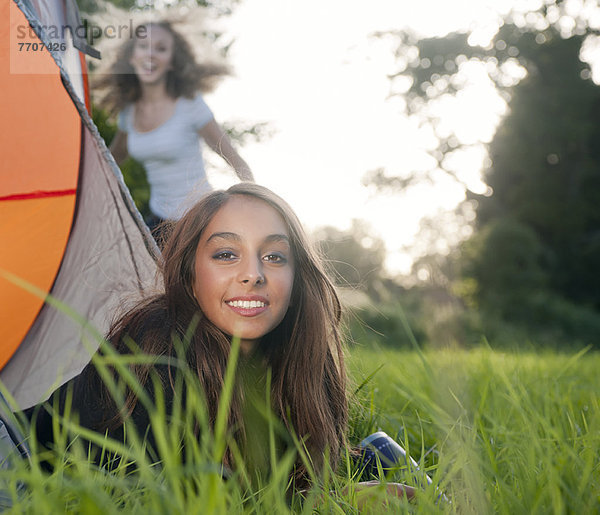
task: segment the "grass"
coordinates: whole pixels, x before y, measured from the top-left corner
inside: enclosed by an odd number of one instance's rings
[[[484,347],[468,351],[432,351],[424,353],[356,346],[349,355],[349,367],[357,391],[352,397],[350,440],[355,444],[372,431],[380,429],[397,438],[433,479],[433,485],[422,490],[417,505],[393,500],[388,509],[395,512],[440,513],[592,513],[600,511],[600,429],[599,382],[600,356],[591,352],[570,353],[544,352],[498,352]],[[0,471],[0,480],[12,497],[12,513],[263,513],[312,512],[357,513],[356,468],[348,459],[300,501],[285,495],[293,457],[288,453],[272,464],[270,480],[254,483],[242,464],[229,481],[222,481],[218,466],[225,439],[230,438],[222,422],[214,438],[206,432],[200,440],[193,437],[185,423],[165,423],[165,416],[159,405],[152,419],[163,461],[159,467],[148,459],[141,441],[133,441],[127,449],[66,422],[63,427],[65,434],[52,473],[44,472],[39,462],[46,457],[31,440],[33,455],[30,463],[16,460],[10,468]],[[110,473],[90,462],[80,437],[94,438],[108,449],[118,450],[138,465],[135,473],[123,465]],[[189,394],[185,414],[179,414],[176,419],[205,423],[201,394]],[[378,492],[364,510],[377,513],[385,510],[383,492]],[[404,480],[416,485],[425,483],[409,475]],[[184,442],[187,459],[182,459],[180,443]],[[442,490],[450,502],[437,501]],[[67,439],[66,432],[79,437]]]
[[[468,351],[433,351],[425,353],[426,367],[421,354],[363,347],[354,349],[350,360],[352,375],[359,379],[383,364],[381,369],[359,395],[363,400],[354,411],[352,432],[355,436],[379,428],[400,439],[431,473],[435,481],[453,502],[443,510],[453,513],[593,513],[600,511],[600,382],[598,375],[600,355],[591,352],[569,353],[547,352],[499,352],[483,347]],[[429,511],[432,499],[427,497],[418,510]]]

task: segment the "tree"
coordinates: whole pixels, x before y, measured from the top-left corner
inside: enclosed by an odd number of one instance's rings
[[[529,61],[527,78],[514,88],[510,112],[501,125],[489,149],[492,165],[485,178],[494,193],[490,198],[478,198],[477,223],[482,228],[498,219],[514,218],[532,229],[550,253],[547,268],[552,289],[575,302],[591,304],[600,310],[600,281],[595,271],[600,260],[600,172],[600,157],[597,150],[600,133],[597,121],[600,116],[600,89],[590,81],[580,79],[587,67],[578,59],[583,37],[560,38],[556,33],[546,34],[544,44],[536,45],[534,34],[525,34],[521,39]]]
[[[477,306],[482,305],[503,316],[514,319],[521,317],[525,300],[529,296],[545,290],[547,279],[544,269],[544,249],[534,231],[527,226],[516,221],[505,218],[496,220],[486,225],[463,245],[461,262],[463,281],[472,281],[472,290],[466,294],[466,300]]]
[[[488,246],[494,238],[499,238],[508,257],[514,260],[506,270],[498,270],[494,288],[508,290],[520,286],[511,281],[498,279],[505,273],[516,274],[521,254],[519,247],[525,241],[536,249],[537,270],[550,290],[559,296],[600,309],[600,279],[596,272],[600,257],[600,164],[599,140],[600,90],[592,81],[589,66],[580,59],[580,52],[587,38],[595,33],[582,14],[568,17],[566,2],[544,2],[538,10],[525,14],[511,13],[488,46],[470,46],[471,34],[453,33],[444,37],[418,40],[412,34],[398,33],[400,68],[393,79],[410,78],[409,85],[401,93],[405,95],[408,115],[421,117],[422,123],[431,127],[439,143],[431,152],[435,164],[432,170],[442,170],[461,181],[461,177],[451,165],[453,156],[474,146],[485,144],[489,159],[484,179],[491,189],[485,194],[467,191],[467,200],[476,201],[476,232],[473,238],[469,258],[473,263],[475,248],[481,253],[477,257],[481,272],[502,264]],[[491,141],[462,141],[455,133],[449,132],[435,109],[436,104],[463,91],[466,83],[462,72],[467,65],[479,65],[508,103],[508,110]],[[397,177],[380,172],[370,175],[369,180],[380,187],[406,188],[423,175]],[[478,275],[478,289],[488,286],[483,275]],[[490,302],[483,295],[482,302]]]

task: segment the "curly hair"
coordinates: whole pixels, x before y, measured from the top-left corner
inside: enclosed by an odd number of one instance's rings
[[[126,105],[136,102],[141,97],[141,88],[140,83],[130,62],[137,39],[141,28],[145,27],[147,31],[152,26],[160,27],[170,33],[173,38],[173,50],[172,65],[167,76],[167,93],[173,98],[185,97],[192,98],[199,91],[205,92],[213,89],[218,79],[230,72],[226,65],[215,63],[198,63],[195,58],[193,50],[187,40],[175,29],[170,21],[162,20],[138,25],[134,31],[135,37],[128,39],[118,50],[115,60],[106,71],[99,73],[93,82],[94,89],[100,92],[99,104],[113,114],[123,109]]]

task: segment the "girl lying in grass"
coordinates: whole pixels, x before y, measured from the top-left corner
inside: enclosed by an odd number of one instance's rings
[[[133,356],[136,345],[143,354],[159,357],[154,363],[138,363],[131,368],[143,391],[129,387],[120,406],[96,367],[89,364],[82,374],[61,388],[56,395],[63,406],[68,396],[81,425],[123,442],[125,421],[132,421],[139,435],[145,436],[150,453],[157,451],[156,436],[152,433],[148,407],[139,400],[145,391],[154,399],[159,392],[169,415],[173,416],[175,404],[185,405],[186,390],[178,384],[175,363],[182,356],[204,391],[210,427],[215,427],[233,338],[239,338],[240,359],[227,421],[232,438],[223,455],[224,468],[236,471],[235,449],[239,450],[245,464],[259,474],[268,474],[269,449],[265,417],[248,402],[254,397],[270,398],[271,410],[289,436],[280,435],[276,447],[281,452],[293,445],[290,433],[303,443],[308,459],[298,452],[292,475],[295,490],[306,489],[315,475],[336,467],[346,449],[347,416],[346,375],[340,327],[341,307],[335,290],[295,214],[283,200],[264,187],[244,182],[226,190],[209,193],[174,224],[162,255],[163,292],[143,301],[118,319],[107,337],[119,354]],[[48,410],[37,410],[36,429],[41,444],[52,444],[52,416]],[[413,497],[410,487],[387,483],[395,495]],[[160,392],[152,389],[158,378]]]

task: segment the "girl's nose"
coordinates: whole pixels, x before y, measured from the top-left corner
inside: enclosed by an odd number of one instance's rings
[[[248,260],[242,268],[239,275],[239,279],[241,283],[256,285],[261,284],[265,282],[265,278],[263,272],[262,262],[259,260]]]

